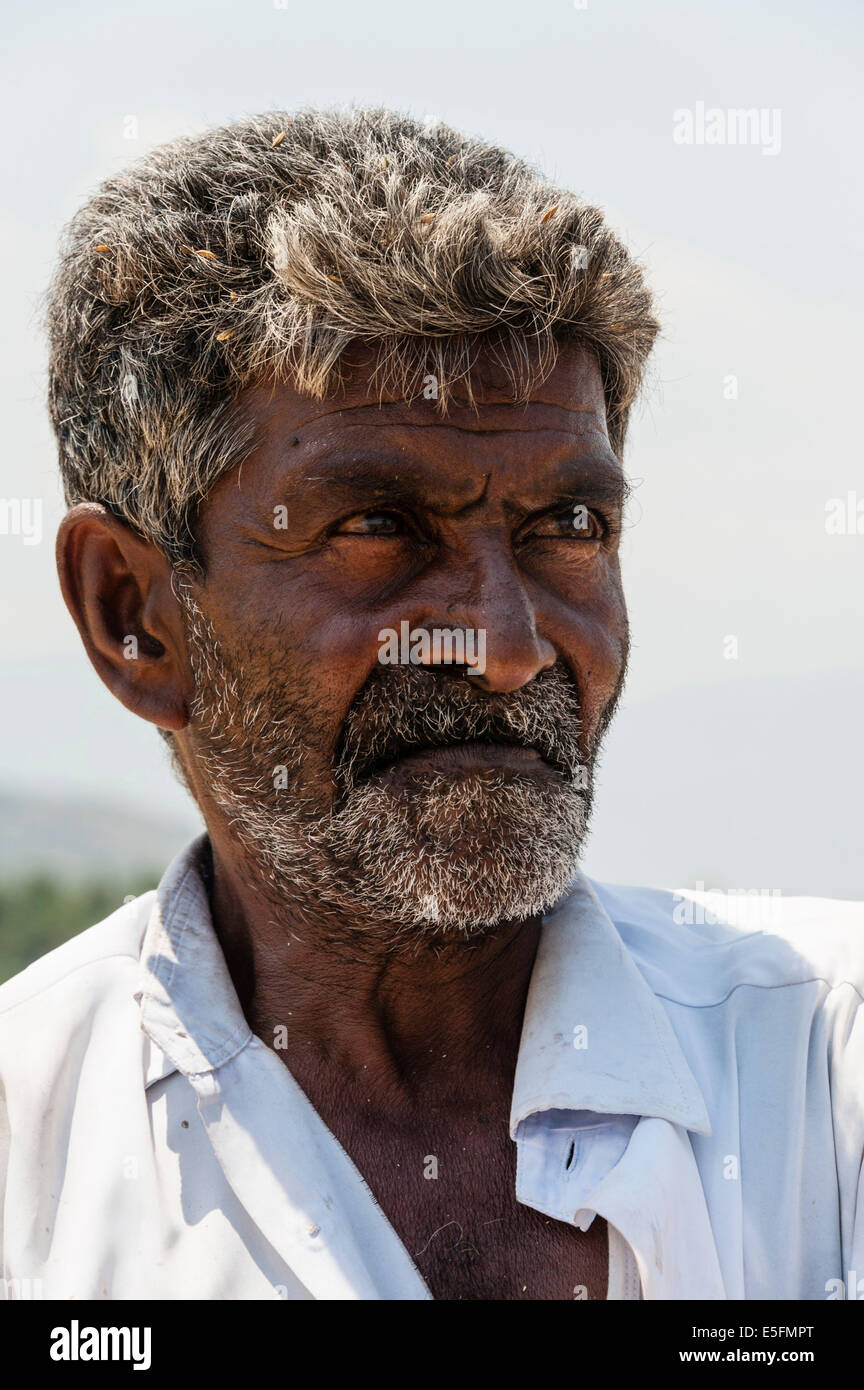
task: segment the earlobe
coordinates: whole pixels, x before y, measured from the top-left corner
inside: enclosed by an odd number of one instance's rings
[[[168,559],[156,546],[137,535],[128,524],[99,504],[86,502],[71,509],[62,522],[57,537],[56,554],[61,590],[94,668],[113,694],[131,711],[162,728],[177,732],[188,724],[186,694],[189,678],[182,615],[171,585],[172,568]]]

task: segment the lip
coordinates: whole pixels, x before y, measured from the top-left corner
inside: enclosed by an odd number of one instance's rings
[[[530,775],[555,776],[554,770],[533,747],[493,742],[468,741],[462,743],[438,747],[427,747],[407,754],[390,763],[385,770],[385,774],[434,772],[462,772],[474,770],[503,769],[523,772]]]

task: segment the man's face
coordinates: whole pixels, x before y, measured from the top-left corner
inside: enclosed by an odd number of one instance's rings
[[[432,399],[396,400],[369,395],[369,365],[354,359],[339,395],[317,403],[284,387],[256,388],[243,401],[260,426],[261,447],[213,489],[198,521],[204,583],[183,586],[194,689],[190,724],[180,742],[194,782],[226,820],[260,882],[282,902],[300,895],[371,933],[387,930],[402,941],[476,930],[541,912],[561,895],[574,871],[587,824],[594,758],[623,681],[628,636],[617,554],[625,480],[608,440],[600,373],[591,355],[570,346],[527,405],[509,403],[492,363],[486,362],[478,408],[457,405],[442,419]],[[468,631],[468,654],[485,653],[473,673],[433,643],[435,630]],[[402,636],[429,633],[429,649]],[[412,648],[423,664],[397,664]]]

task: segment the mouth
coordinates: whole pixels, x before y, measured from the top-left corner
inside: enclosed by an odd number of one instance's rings
[[[430,773],[458,775],[464,773],[492,770],[504,770],[537,777],[554,778],[560,774],[534,747],[494,741],[469,740],[464,742],[440,746],[427,746],[412,750],[376,769],[378,775],[393,777],[420,775]]]

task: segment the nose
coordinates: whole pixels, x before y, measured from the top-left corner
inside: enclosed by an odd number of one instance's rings
[[[553,666],[558,658],[556,648],[538,631],[537,614],[516,567],[508,544],[489,539],[470,556],[450,557],[440,574],[450,595],[445,605],[447,624],[437,624],[466,631],[465,650],[473,653],[474,660],[453,668],[453,674],[468,675],[474,684],[488,692],[509,693],[530,683],[544,670]],[[434,655],[420,663],[428,667],[440,666]]]

